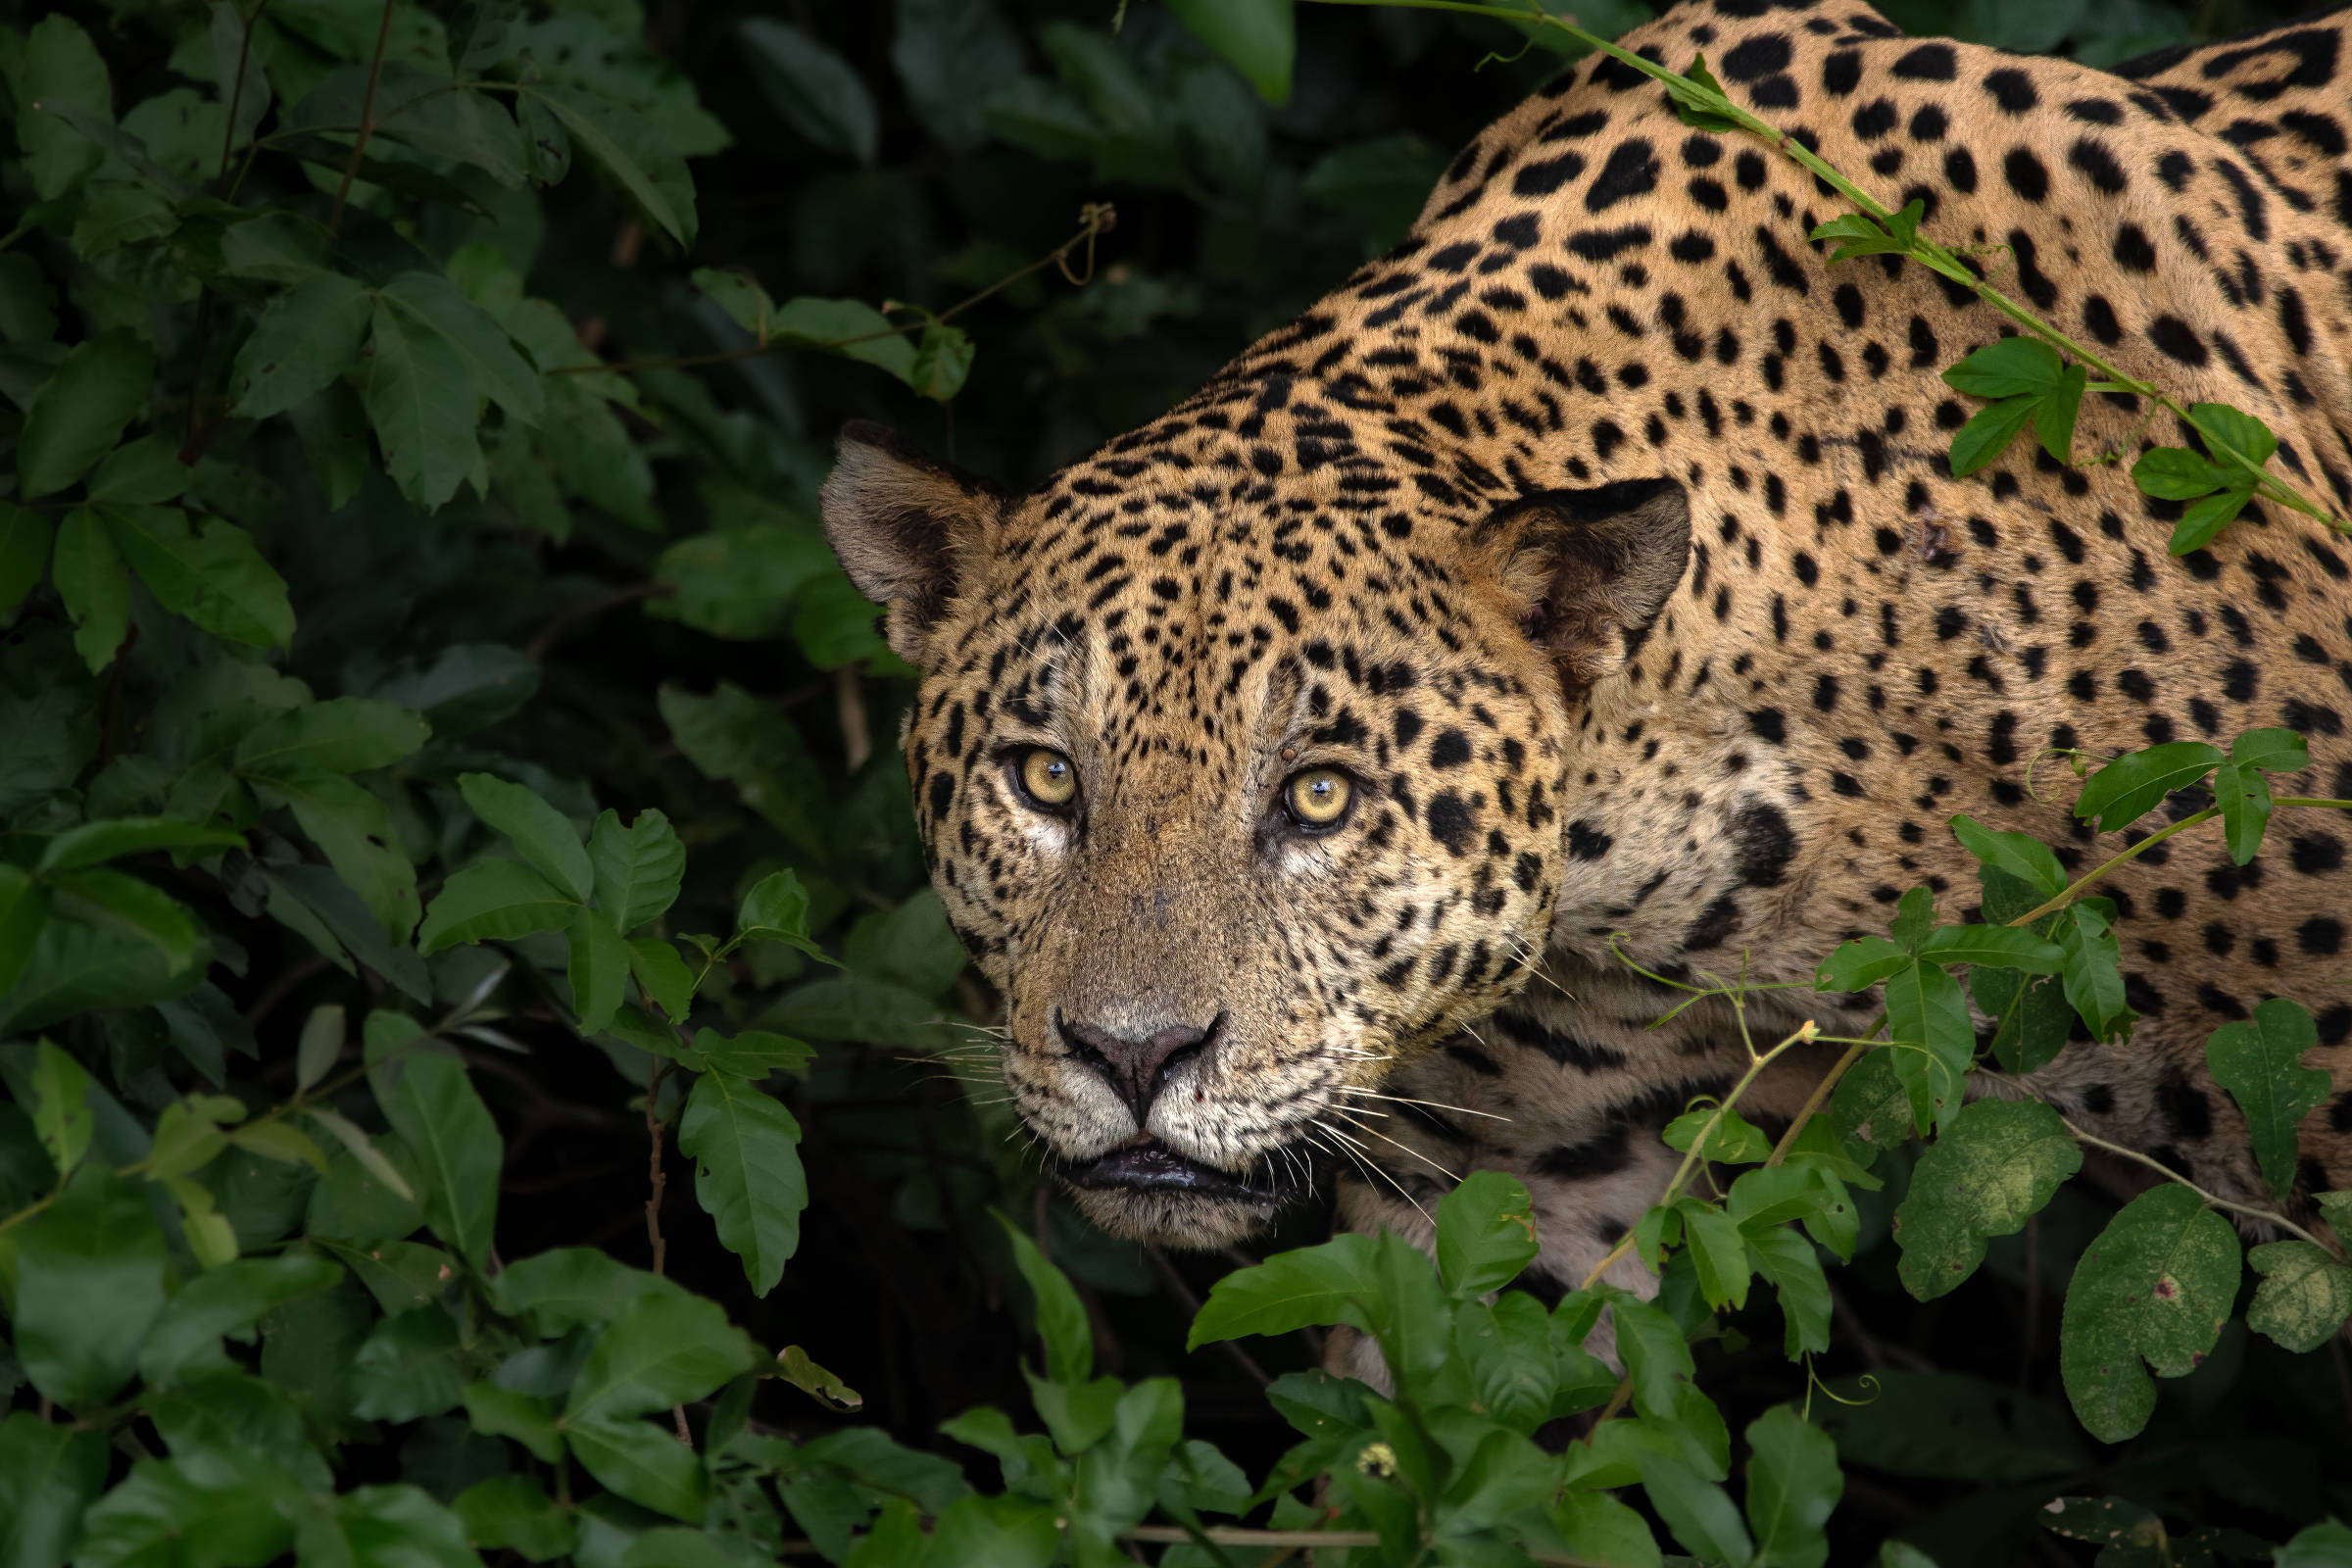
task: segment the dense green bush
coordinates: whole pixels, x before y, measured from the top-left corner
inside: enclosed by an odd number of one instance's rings
[[[2020,1019],[1993,1047],[2007,1069],[2119,1016],[2108,919],[2030,840],[1975,828],[1992,927],[1938,927],[1923,891],[1824,983],[1886,986],[1895,1049],[1857,1054],[1831,1109],[1775,1150],[1726,1105],[1696,1108],[1669,1136],[1740,1174],[1717,1201],[1679,1182],[1634,1238],[1668,1282],[1656,1305],[1582,1291],[1552,1312],[1500,1287],[1533,1252],[1524,1194],[1481,1176],[1445,1200],[1436,1266],[1390,1239],[1344,1238],[1237,1273],[1094,1237],[1040,1184],[988,1082],[991,1009],[926,889],[893,732],[911,686],[813,525],[829,432],[845,414],[879,415],[969,465],[1025,479],[1148,416],[1403,230],[1450,147],[1558,64],[1568,39],[1474,20],[1217,0],[1107,8],[922,0],[770,18],[724,6],[114,2],[0,27],[9,228],[0,255],[0,1568],[57,1564],[728,1563],[804,1550],[855,1564],[1273,1563],[1319,1532],[1318,1562],[1658,1561],[1663,1538],[1710,1562],[1859,1560],[1898,1533],[1949,1568],[2038,1550],[2034,1520],[2122,1563],[2209,1561],[2305,1532],[2281,1562],[2352,1562],[2352,1404],[2332,1328],[2352,1307],[2352,1270],[2310,1238],[2253,1254],[2263,1287],[2222,1331],[2148,1325],[2127,1272],[2161,1251],[2218,1320],[2239,1305],[2238,1242],[2189,1188],[2166,1185],[2114,1217],[2104,1265],[2076,1262],[2109,1218],[2074,1187],[2078,1136],[2044,1105],[1957,1105],[1956,963],[1986,1007]],[[2168,9],[1972,3],[1888,9],[1905,25],[2108,60],[2191,34]],[[2225,756],[2141,754],[2094,777],[2084,807],[2117,825],[2218,767],[2235,843],[2301,744],[2273,731]],[[2297,1096],[2297,1009],[2265,1012],[2215,1046],[2230,1091]],[[1375,1333],[1399,1375],[1394,1400],[1310,1373],[1315,1328]],[[2049,1396],[2051,1334],[2118,1348],[2127,1376],[2059,1379],[2099,1450]],[[1998,1212],[1907,1181],[1914,1163],[2028,1172]],[[1623,1382],[1581,1348],[1604,1310],[1627,1363]],[[1594,1410],[1609,1416],[1562,1455],[1531,1435]],[[1581,17],[1611,32],[1643,14],[1612,0]]]

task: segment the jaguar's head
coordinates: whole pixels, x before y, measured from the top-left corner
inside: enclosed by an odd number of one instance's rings
[[[1620,667],[1683,574],[1690,530],[1683,491],[1664,480],[1528,494],[1495,508],[1412,466],[1329,439],[1329,415],[1290,394],[1252,421],[1179,413],[1015,498],[918,455],[878,425],[852,425],[824,493],[825,528],[856,584],[887,609],[887,638],[924,676],[903,739],[929,867],[953,923],[1008,1005],[1002,1068],[1017,1110],[1088,1215],[1111,1232],[1177,1245],[1219,1246],[1255,1229],[1353,1149],[1381,1146],[1370,1095],[1399,1062],[1505,999],[1542,956],[1567,859],[1562,807],[1588,686]]]

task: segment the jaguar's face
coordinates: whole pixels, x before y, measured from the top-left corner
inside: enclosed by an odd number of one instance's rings
[[[1353,499],[1338,475],[1170,488],[1089,463],[1012,505],[855,429],[827,494],[827,524],[860,587],[889,604],[892,640],[926,673],[904,740],[928,859],[950,917],[1009,1006],[1001,1063],[1015,1106],[1090,1217],[1118,1234],[1181,1245],[1217,1246],[1254,1229],[1353,1149],[1383,1148],[1378,1084],[1401,1058],[1503,1000],[1541,956],[1563,859],[1559,810],[1569,724],[1560,669],[1529,632],[1543,587],[1514,586],[1522,527],[1476,530]]]

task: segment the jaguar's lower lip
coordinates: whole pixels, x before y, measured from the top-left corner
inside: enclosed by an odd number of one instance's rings
[[[1137,1190],[1181,1193],[1205,1198],[1263,1203],[1273,1200],[1277,1195],[1243,1178],[1186,1156],[1154,1138],[1128,1142],[1091,1160],[1065,1163],[1062,1173],[1068,1181],[1081,1188]]]

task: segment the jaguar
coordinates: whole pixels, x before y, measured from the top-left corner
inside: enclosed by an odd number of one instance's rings
[[[1956,812],[2040,836],[2079,873],[2139,839],[2076,821],[2056,752],[2096,755],[2281,725],[2305,735],[2314,760],[2279,793],[2352,796],[2352,547],[2315,519],[2260,502],[2205,549],[2167,554],[2181,506],[2135,489],[2130,455],[2185,432],[2128,393],[2085,398],[2075,450],[2126,461],[2063,466],[2024,439],[1980,472],[1954,476],[1949,440],[1974,410],[1937,371],[2015,328],[1978,295],[1891,255],[1834,265],[1810,231],[1845,208],[1828,185],[1753,138],[1686,127],[1653,78],[1596,55],[1494,123],[1453,158],[1409,235],[1167,413],[1019,494],[956,469],[869,422],[845,429],[822,512],[839,558],[921,680],[903,744],[931,876],[957,932],[1005,1002],[1002,1071],[1020,1117],[1087,1216],[1116,1234],[1198,1248],[1228,1244],[1336,1185],[1338,1223],[1430,1242],[1433,1200],[1472,1168],[1509,1171],[1531,1190],[1542,1250],[1520,1284],[1554,1297],[1591,1276],[1654,1290],[1638,1255],[1610,1255],[1680,1159],[1655,1130],[1745,1068],[1747,1041],[1863,1027],[1879,1002],[1815,992],[1817,963],[1924,885],[1947,921],[1979,911],[1976,864],[1946,828]],[[1854,0],[1715,0],[1675,6],[1622,44],[1679,72],[1702,55],[1733,96],[1976,259],[1989,279],[2132,375],[2256,414],[2279,435],[2276,469],[2341,514],[2352,512],[2352,158],[2347,157],[2346,12],[2105,70],[1907,35]],[[2330,812],[2282,810],[2260,857],[2236,866],[2212,829],[2155,845],[2103,884],[2120,912],[2130,1037],[2076,1041],[2024,1085],[2083,1128],[2239,1202],[2270,1202],[2239,1110],[2206,1071],[2207,1036],[2275,995],[2309,1006],[2334,1093],[2302,1123],[2293,1214],[2318,1226],[2311,1193],[2352,1186],[2352,837]],[[1833,1047],[1788,1052],[1742,1103],[1786,1118],[1819,1081]],[[1710,975],[1765,988],[1661,1016]],[[2159,1177],[2094,1155],[2120,1191]]]

